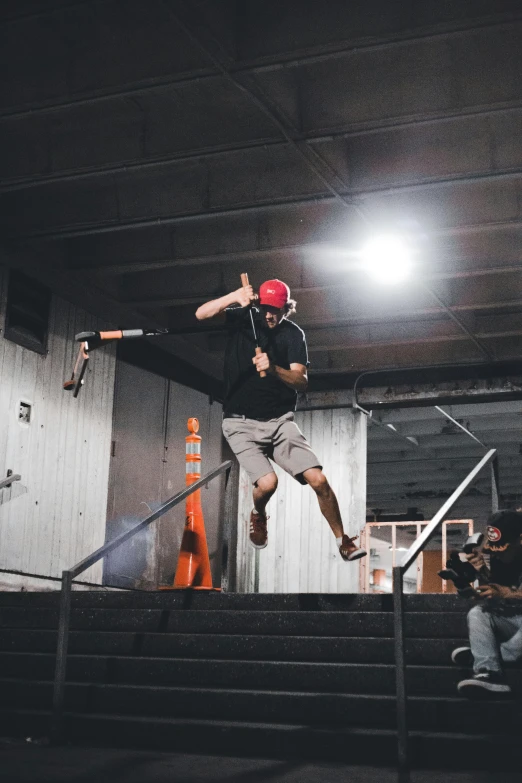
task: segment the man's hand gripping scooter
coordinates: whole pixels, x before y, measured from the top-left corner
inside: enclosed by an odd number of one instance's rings
[[[255,343],[256,344],[255,353],[256,355],[260,355],[263,351],[259,344],[258,338],[253,315],[251,305],[249,308],[253,334]],[[249,286],[249,281],[247,273],[241,273],[241,280],[243,287]],[[261,378],[266,378],[266,371],[260,371],[259,374]]]

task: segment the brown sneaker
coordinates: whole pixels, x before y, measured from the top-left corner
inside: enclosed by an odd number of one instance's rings
[[[257,549],[262,549],[266,547],[268,542],[267,525],[267,517],[258,513],[255,509],[253,509],[250,516],[250,541],[253,547]]]
[[[359,537],[355,536],[351,538],[348,535],[344,534],[342,540],[339,550],[341,557],[346,561],[354,561],[367,555],[366,550],[358,547],[352,542]]]

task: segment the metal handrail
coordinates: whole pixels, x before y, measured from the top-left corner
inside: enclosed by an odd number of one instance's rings
[[[485,451],[489,448],[467,428],[463,424],[453,417],[441,407],[435,404],[434,408],[438,411],[450,421],[458,428],[465,433],[472,439],[480,445]]]
[[[361,373],[356,377],[352,391],[354,408],[358,403],[358,388],[360,380],[364,377],[371,375],[388,375],[398,373],[420,371],[424,373],[430,370],[436,370],[438,371],[447,369],[450,370],[466,368],[472,369],[477,368],[484,368],[484,362],[469,362],[467,363],[454,363],[438,365],[420,365],[401,367],[393,367],[377,370],[368,370]]]
[[[104,545],[69,569],[62,571],[57,648],[53,695],[53,706],[51,730],[51,735],[53,742],[61,742],[63,735],[63,720],[65,687],[66,665],[70,621],[72,585],[74,578],[118,547],[143,530],[156,520],[181,502],[194,492],[221,474],[226,473],[226,487],[228,487],[231,471],[234,465],[231,460],[227,460],[194,483],[172,497],[147,517],[135,526]]]
[[[0,481],[0,489],[6,488],[11,486],[10,485],[14,482],[22,480],[21,479],[21,475],[19,474],[13,474],[9,476],[8,476]]]
[[[404,629],[404,609],[403,576],[436,533],[455,504],[470,487],[484,467],[496,459],[497,449],[490,449],[440,508],[424,531],[412,544],[399,565],[393,567],[393,593],[396,677],[397,730],[398,746],[398,760],[400,769],[407,769],[409,761],[407,710],[407,698],[405,674]],[[493,511],[498,501],[498,490],[496,472],[493,468],[491,475],[492,481],[492,499]]]

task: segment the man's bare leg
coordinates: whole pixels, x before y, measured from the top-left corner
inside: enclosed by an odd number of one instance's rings
[[[303,473],[303,477],[316,493],[321,511],[328,523],[336,539],[341,557],[345,560],[355,560],[365,556],[367,552],[353,543],[356,536],[352,538],[345,534],[343,527],[339,506],[336,496],[320,468],[311,468]]]
[[[250,518],[250,541],[253,546],[258,549],[262,549],[267,546],[268,536],[266,514],[266,505],[276,490],[278,481],[275,473],[272,472],[260,478],[256,483],[253,491],[254,509],[251,513]]]
[[[254,507],[260,515],[265,516],[266,506],[278,487],[278,480],[274,471],[260,478],[254,486],[253,493],[253,499]]]
[[[326,477],[320,468],[312,468],[303,472],[303,477],[316,494],[321,511],[328,523],[336,539],[340,538],[344,535],[344,531],[338,502],[337,498]]]

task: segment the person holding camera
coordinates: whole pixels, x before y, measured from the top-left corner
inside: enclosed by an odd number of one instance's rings
[[[459,594],[472,598],[475,604],[468,613],[469,647],[460,647],[454,650],[451,657],[455,664],[463,666],[473,665],[473,676],[459,682],[457,687],[460,694],[468,697],[483,696],[493,697],[512,693],[511,689],[504,676],[502,664],[515,662],[522,657],[522,512],[505,510],[496,513],[489,520],[486,542],[481,551],[478,547],[465,554],[467,562],[463,562],[456,584]],[[477,589],[470,585],[476,580],[480,581]]]

